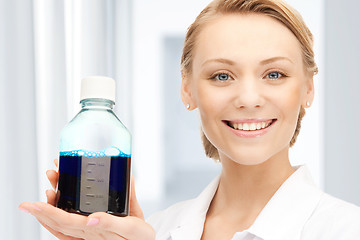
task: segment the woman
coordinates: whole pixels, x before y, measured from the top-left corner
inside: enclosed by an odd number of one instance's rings
[[[188,30],[182,57],[182,78],[181,95],[187,110],[198,109],[201,117],[204,147],[207,155],[222,163],[222,173],[195,199],[180,203],[154,215],[145,222],[132,187],[130,217],[120,218],[103,213],[95,213],[87,217],[67,213],[52,206],[55,202],[55,191],[47,191],[48,203],[23,203],[20,208],[31,213],[51,232],[60,239],[155,239],[172,239],[323,239],[360,239],[360,208],[327,195],[314,186],[306,166],[291,167],[288,156],[288,149],[295,143],[306,108],[310,107],[314,97],[313,77],[317,70],[312,47],[312,35],[297,12],[285,3],[273,0],[215,0],[203,10]],[[54,187],[57,181],[57,173],[49,170],[48,176]]]

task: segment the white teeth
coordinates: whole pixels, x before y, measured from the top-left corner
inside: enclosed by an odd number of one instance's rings
[[[270,121],[254,123],[230,123],[230,124],[234,129],[238,130],[251,131],[263,129],[267,127],[271,124],[271,119]]]

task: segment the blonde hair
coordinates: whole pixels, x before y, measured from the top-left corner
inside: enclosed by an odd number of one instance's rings
[[[196,45],[196,39],[204,25],[221,15],[239,13],[247,14],[252,13],[263,14],[273,18],[279,21],[283,24],[295,35],[299,42],[302,50],[304,66],[308,72],[314,75],[318,72],[318,69],[314,59],[313,44],[313,36],[298,12],[286,3],[280,0],[214,0],[200,13],[188,29],[185,40],[181,61],[181,73],[183,77],[192,75],[192,64],[194,52]],[[215,159],[219,159],[219,155],[218,151],[207,138],[202,130],[202,139],[206,155],[211,158]],[[290,143],[290,147],[293,146],[299,133],[301,126],[301,121],[305,114],[305,109],[301,106],[295,131]]]

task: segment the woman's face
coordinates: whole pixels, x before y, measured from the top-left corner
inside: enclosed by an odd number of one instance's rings
[[[294,133],[301,105],[305,107],[307,101],[312,101],[313,95],[313,89],[312,76],[305,71],[300,44],[291,31],[275,19],[261,14],[227,14],[219,17],[205,25],[198,36],[195,47],[191,76],[185,76],[182,85],[182,97],[185,104],[190,104],[191,109],[198,108],[200,113],[203,131],[212,144],[218,149],[221,160],[230,159],[240,164],[251,165],[259,164],[283,152],[288,150],[290,141]]]

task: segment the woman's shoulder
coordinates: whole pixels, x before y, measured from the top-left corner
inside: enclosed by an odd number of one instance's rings
[[[329,236],[328,240],[329,239],[356,239],[360,237],[360,207],[345,201],[337,198],[324,192],[316,208],[304,227],[304,233],[307,233],[313,235],[317,233],[319,234],[319,239],[323,239],[324,235]]]
[[[338,221],[342,219],[346,221],[356,220],[360,220],[360,207],[354,204],[345,201],[330,195],[326,193],[324,193],[316,209],[315,214],[317,214],[322,217],[326,217],[328,218],[335,219]],[[360,221],[356,222],[358,223],[360,227]]]

